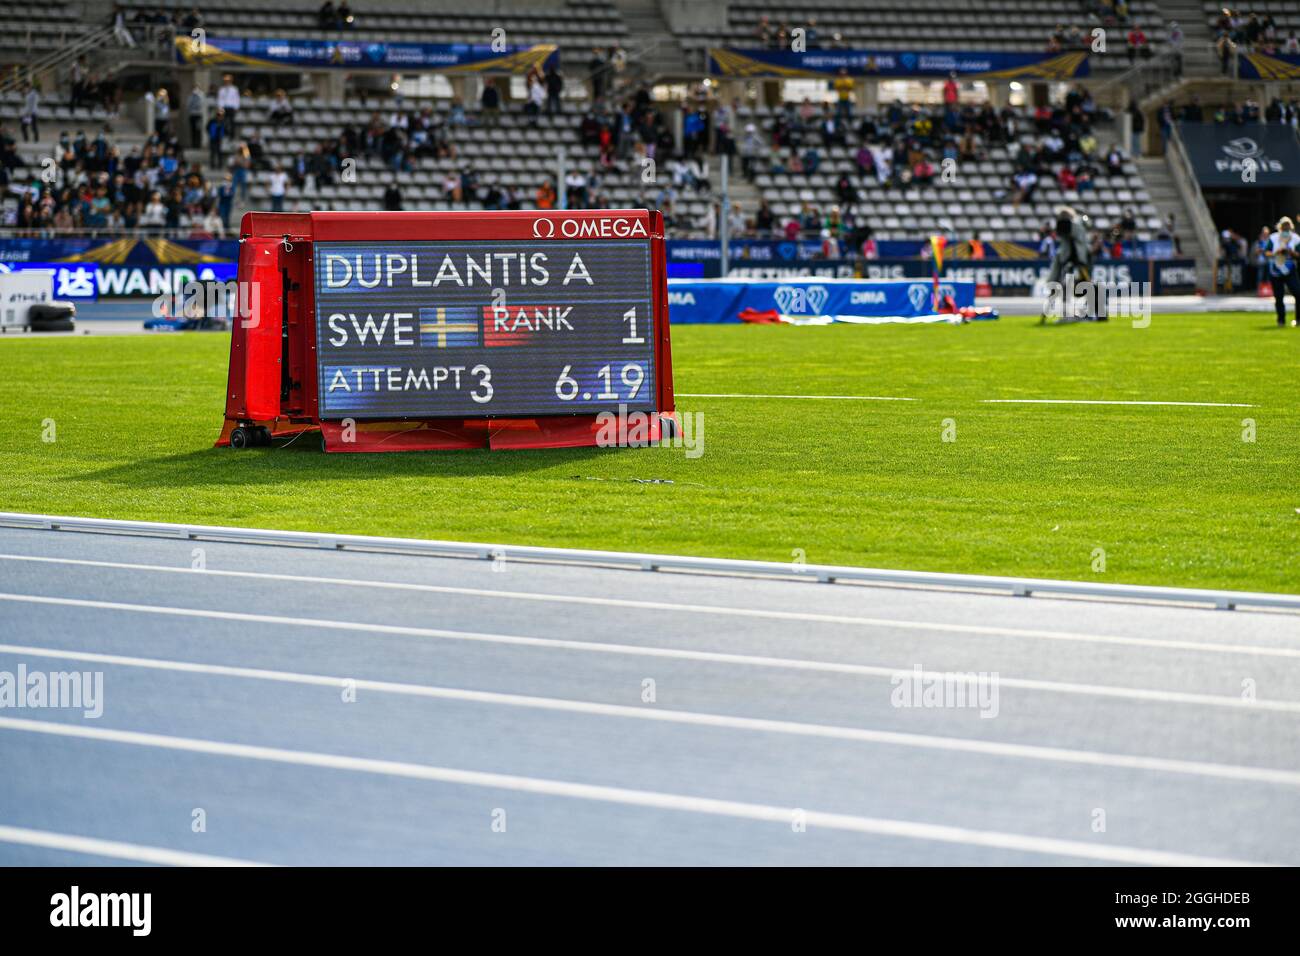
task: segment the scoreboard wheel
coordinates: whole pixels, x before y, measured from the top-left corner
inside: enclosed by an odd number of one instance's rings
[[[268,447],[272,445],[272,436],[270,430],[264,426],[258,426],[252,429],[253,435],[253,445],[261,447]]]
[[[231,448],[238,450],[249,447],[252,443],[252,436],[249,430],[241,426],[236,428],[231,432],[229,440]]]

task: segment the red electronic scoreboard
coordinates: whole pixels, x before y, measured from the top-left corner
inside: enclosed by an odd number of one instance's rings
[[[248,213],[241,224],[239,318],[233,323],[225,423],[218,444],[240,448],[319,428],[326,451],[593,446],[609,415],[645,415],[652,442],[675,423],[662,215],[644,210]]]

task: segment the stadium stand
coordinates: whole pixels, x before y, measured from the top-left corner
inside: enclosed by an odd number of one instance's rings
[[[1267,53],[1284,52],[1287,47],[1287,40],[1300,32],[1300,7],[1293,2],[1281,2],[1277,0],[1259,0],[1246,8],[1230,8],[1214,2],[1204,2],[1201,6],[1206,22],[1217,35],[1225,34],[1241,47]]]
[[[990,51],[1035,52],[1048,48],[1054,33],[1069,34],[1064,45],[1081,46],[1094,26],[1118,26],[1141,23],[1153,47],[1167,40],[1158,6],[1154,0],[1135,0],[1127,5],[1127,16],[1115,15],[1113,5],[1101,1],[1056,3],[1037,0],[974,0],[961,8],[960,17],[946,0],[883,0],[868,7],[850,0],[818,0],[809,4],[790,0],[738,0],[729,5],[726,31],[684,34],[677,36],[696,66],[702,66],[707,48],[717,46],[750,47],[788,46],[790,29],[804,27],[809,48],[827,47],[890,50],[927,50],[964,49]],[[1127,62],[1116,56],[1112,61],[1099,61],[1100,68],[1126,68]]]
[[[837,206],[872,224],[877,239],[905,239],[938,232],[995,241],[1018,241],[1036,235],[1058,204],[1069,204],[1088,214],[1099,229],[1109,230],[1131,213],[1137,240],[1153,239],[1165,226],[1133,162],[1122,156],[1113,172],[1106,166],[1116,132],[1112,121],[1073,127],[1062,110],[1037,120],[1032,112],[1009,110],[980,114],[970,109],[952,118],[953,128],[944,128],[942,114],[896,104],[866,116],[838,142],[813,134],[793,150],[775,150],[778,159],[801,154],[809,144],[817,155],[816,171],[778,167],[755,175],[754,180],[773,213],[783,221],[799,216],[807,205],[821,209]],[[741,112],[741,122],[761,127],[770,136],[796,110]],[[953,161],[954,178],[944,181],[942,152]],[[918,162],[929,169],[928,177],[913,174]],[[1082,189],[1074,173],[1088,169]],[[1031,172],[1034,179],[1017,182],[1016,177]],[[1029,194],[1018,201],[1016,196],[1026,184]],[[775,135],[788,142],[788,131]]]
[[[578,49],[610,45],[626,38],[627,30],[614,4],[600,0],[556,0],[554,8],[512,7],[507,4],[484,10],[467,9],[463,4],[419,2],[415,0],[381,0],[352,4],[353,24],[340,28],[322,25],[318,0],[282,0],[269,8],[252,0],[206,0],[196,8],[190,0],[167,0],[144,2],[124,2],[130,20],[141,14],[151,15],[161,8],[182,19],[194,9],[200,9],[203,27],[215,34],[254,38],[319,37],[344,35],[359,40],[447,43],[489,43],[497,29],[505,30],[507,42],[514,44],[556,43],[562,49]]]
[[[536,190],[548,181],[558,186],[557,149],[565,148],[567,172],[582,175],[588,204],[616,208],[654,205],[661,190],[643,185],[634,149],[627,150],[621,160],[612,155],[602,164],[597,113],[588,107],[553,115],[541,114],[534,119],[518,109],[502,113],[497,126],[487,126],[480,110],[463,110],[464,122],[455,122],[449,100],[379,105],[352,100],[338,105],[322,104],[295,110],[293,124],[275,127],[265,101],[241,112],[241,121],[264,147],[263,174],[278,162],[287,170],[301,166],[286,194],[286,208],[308,207],[354,209],[375,208],[392,182],[399,184],[407,209],[435,204],[442,208],[481,208],[492,189],[510,191],[512,202],[525,209],[536,205]],[[334,160],[355,159],[356,183],[343,183],[334,172],[307,180],[308,161],[324,145]],[[685,232],[707,212],[707,200],[690,197],[680,199],[667,211]],[[254,205],[269,201],[269,177],[256,174],[250,191]],[[384,133],[401,123],[408,125],[400,137],[406,148],[383,145]],[[458,197],[446,184],[448,176],[459,179],[468,174],[468,187],[461,186]],[[413,143],[413,125],[422,117],[432,125]],[[363,141],[371,128],[376,145],[367,149]],[[582,127],[598,127],[584,145]],[[350,135],[355,141],[351,147],[339,143]]]
[[[95,31],[106,25],[85,23],[79,15],[78,8],[62,0],[48,3],[15,2],[3,0],[0,4],[0,57],[25,59],[67,48],[80,37]]]

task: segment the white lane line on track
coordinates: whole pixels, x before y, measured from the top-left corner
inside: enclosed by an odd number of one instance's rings
[[[1031,629],[802,612],[586,596],[559,595],[453,586],[247,571],[203,569],[63,558],[0,554],[0,560],[21,561],[193,575],[201,575],[448,594],[540,602],[706,614],[765,619],[852,625],[987,636],[1038,639],[1277,657],[1300,659],[1300,649],[1181,640],[1166,640]],[[0,600],[21,600],[30,596],[0,593]]]
[[[1248,700],[1235,696],[1008,677],[998,675],[998,687],[1036,691],[1175,704],[1220,707],[1235,710],[1300,714],[1300,702],[1262,699]],[[948,672],[917,670],[907,665],[894,667],[663,648],[600,644],[600,647],[628,648],[631,655],[639,652],[662,658],[686,657],[715,663],[830,673],[852,676],[910,680],[914,679],[944,681]],[[224,665],[188,662],[24,645],[0,643],[0,653],[113,664],[128,666],[336,686],[346,678]],[[397,693],[424,693],[420,685],[370,681],[371,689]],[[430,691],[426,696],[449,696],[463,692],[436,688],[424,688]],[[640,716],[648,711],[631,707],[629,716]]]
[[[18,844],[156,865],[204,867],[221,867],[266,866],[270,864],[238,859],[186,852],[164,848],[4,825],[0,825],[0,843]]]
[[[794,808],[583,783],[307,751],[301,751],[68,724],[0,717],[0,730],[12,730],[286,764],[417,779],[436,782],[752,820],[790,825]],[[1085,842],[916,822],[804,810],[804,818],[809,826],[868,834],[1152,866],[1220,866],[1258,865],[1244,861],[1192,855],[1135,847],[1091,844]]]
[[[1014,744],[963,738],[667,709],[653,709],[606,703],[299,673],[78,652],[53,652],[42,655],[172,671],[256,679],[276,682],[338,688],[350,681],[356,688],[392,694],[658,722],[800,736],[1091,766],[1098,766],[1300,787],[1300,772],[1268,768],[1026,744]],[[0,651],[10,651],[7,644]]]
[[[914,398],[887,396],[833,395],[790,395],[768,394],[730,393],[693,393],[675,392],[676,397],[697,398],[735,399],[792,400],[830,400],[861,401],[891,401],[912,402],[920,400]]]
[[[1017,404],[1089,405],[1140,406],[1220,407],[1251,408],[1258,406],[1247,403],[1229,403],[1174,401],[1099,400],[1066,400],[1044,399],[992,399],[980,401],[982,403]]]

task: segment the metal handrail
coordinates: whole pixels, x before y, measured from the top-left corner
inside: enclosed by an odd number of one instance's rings
[[[71,44],[63,46],[28,64],[16,73],[0,80],[0,94],[17,89],[27,82],[34,82],[38,76],[56,69],[65,63],[93,49],[104,45],[104,41],[114,37],[114,30],[111,26],[83,35]]]
[[[1174,66],[1179,55],[1176,51],[1166,51],[1142,62],[1136,63],[1121,73],[1106,79],[1094,87],[1094,93],[1103,93],[1120,84],[1127,84],[1132,80],[1141,76],[1152,73],[1158,68],[1167,68],[1171,74],[1175,73]]]
[[[302,531],[303,532],[0,512],[0,526],[59,531],[103,533],[341,550],[347,549],[499,561],[510,560],[621,568],[648,571],[676,571],[790,579],[828,583],[849,582],[995,592],[1026,597],[1037,594],[1064,595],[1109,600],[1157,602],[1207,606],[1227,610],[1248,607],[1300,612],[1300,594],[1280,594],[981,575],[976,575],[655,554],[398,538]]]
[[[1198,184],[1194,168],[1181,135],[1178,122],[1173,122],[1166,146],[1166,153],[1171,159],[1171,174],[1181,199],[1191,215],[1192,224],[1205,255],[1212,260],[1217,256],[1217,233],[1214,222]]]

